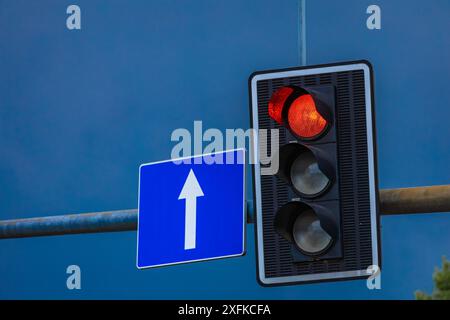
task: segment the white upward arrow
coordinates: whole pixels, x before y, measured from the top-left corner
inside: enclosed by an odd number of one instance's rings
[[[187,177],[183,187],[178,198],[180,200],[185,199],[185,239],[184,250],[195,249],[196,245],[196,205],[197,197],[204,196],[203,192],[194,173],[192,169],[191,169]]]

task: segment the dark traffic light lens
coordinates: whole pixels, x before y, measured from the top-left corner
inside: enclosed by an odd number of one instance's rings
[[[313,196],[320,193],[328,187],[330,180],[320,169],[316,159],[312,152],[307,151],[302,153],[296,158],[292,164],[290,171],[290,176],[293,187],[302,194],[309,196]]]
[[[298,136],[305,139],[312,139],[317,137],[325,131],[327,127],[327,121],[317,110],[313,97],[309,94],[305,94],[300,96],[293,101],[289,108],[287,116],[290,129]]]
[[[297,218],[293,226],[293,238],[298,248],[306,254],[312,255],[316,255],[321,253],[331,246],[333,240],[331,236],[320,226],[320,221],[315,213],[311,210],[307,210],[300,214]]]

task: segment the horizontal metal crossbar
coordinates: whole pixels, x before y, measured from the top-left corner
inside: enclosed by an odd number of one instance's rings
[[[130,231],[137,229],[137,209],[111,211],[63,215],[22,219],[0,221],[0,239],[44,236],[72,234],[95,233],[107,232]],[[380,191],[380,212],[384,215],[426,213],[443,212],[450,212],[450,185],[408,188],[392,189],[385,189]],[[252,201],[247,201],[247,219],[249,223],[253,223],[254,210]]]

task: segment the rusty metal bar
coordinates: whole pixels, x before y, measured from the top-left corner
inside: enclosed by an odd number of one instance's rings
[[[124,210],[53,216],[36,218],[0,221],[0,239],[56,235],[109,232],[130,231],[137,229],[137,209]],[[450,185],[437,186],[393,189],[380,190],[380,210],[382,215],[442,212],[450,212]],[[254,214],[252,201],[247,201],[247,222],[252,223]]]
[[[44,236],[73,234],[92,233],[127,231],[137,230],[137,209],[123,210],[103,212],[99,212],[80,214],[74,214],[33,218],[26,219],[8,220],[0,221],[0,239]]]
[[[437,186],[405,188],[380,190],[380,207],[381,213],[385,215],[400,214],[428,213],[441,212],[450,212],[450,185],[440,185]]]

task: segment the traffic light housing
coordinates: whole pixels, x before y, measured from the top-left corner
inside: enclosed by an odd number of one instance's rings
[[[379,225],[373,87],[373,70],[368,61],[357,61],[335,64],[256,72],[251,75],[249,81],[251,118],[252,126],[255,131],[253,142],[253,156],[254,200],[256,212],[256,238],[259,282],[264,285],[275,285],[369,277],[368,266],[381,264]],[[270,156],[271,164],[279,164],[271,174],[262,171],[266,165],[259,162],[263,156]],[[278,147],[274,151],[271,130],[278,130]],[[265,140],[260,138],[266,134]]]

